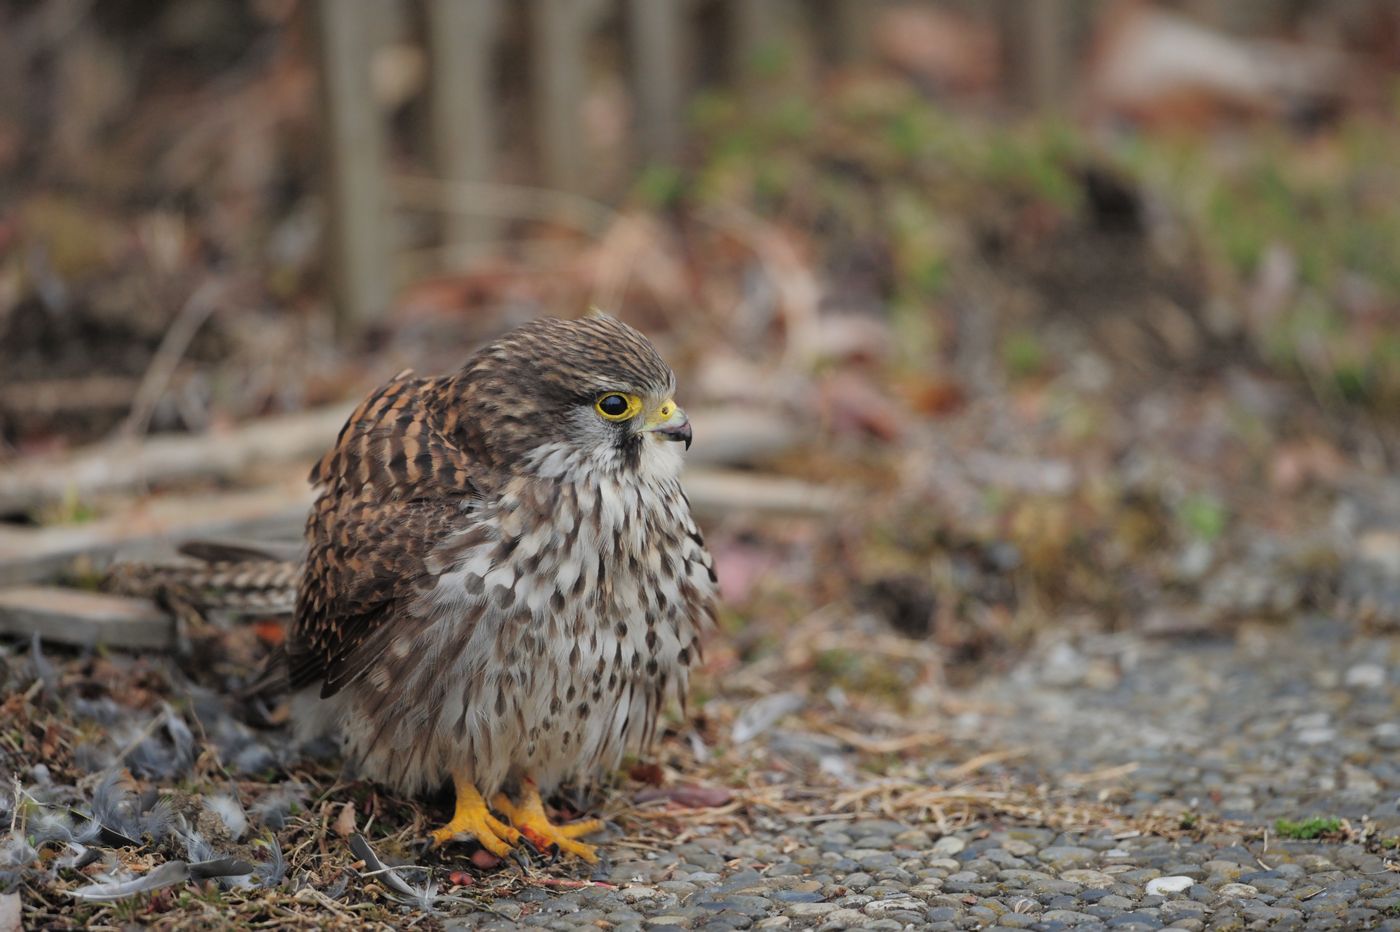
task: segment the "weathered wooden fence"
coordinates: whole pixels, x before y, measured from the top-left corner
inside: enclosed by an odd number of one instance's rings
[[[499,89],[503,58],[527,74],[525,102],[535,185],[565,194],[598,194],[584,147],[583,109],[592,49],[600,39],[620,44],[633,117],[630,139],[634,162],[671,159],[680,150],[689,96],[704,82],[745,80],[753,63],[788,42],[805,43],[822,67],[839,67],[869,56],[871,24],[890,0],[416,0],[396,0],[419,14],[428,61],[427,116],[432,173],[464,192],[500,182],[501,128],[512,102]],[[393,284],[387,218],[395,191],[385,173],[385,129],[371,89],[370,67],[382,18],[363,0],[315,0],[314,21],[321,61],[331,240],[338,318],[344,332],[353,334],[385,311]],[[1038,106],[1053,106],[1066,86],[1070,53],[1065,42],[1071,0],[998,0],[956,4],[976,15],[996,17],[1008,52],[1009,95]],[[488,204],[478,214],[458,203],[444,213],[441,232],[444,245],[481,243],[491,238],[495,228]]]
[[[504,181],[529,184],[552,203],[580,206],[583,195],[608,197],[609,173],[592,164],[585,131],[588,90],[602,68],[627,88],[627,160],[634,166],[680,154],[690,99],[698,87],[720,83],[759,88],[764,72],[754,65],[797,51],[808,72],[818,73],[860,62],[872,56],[872,30],[892,8],[923,6],[955,10],[996,36],[993,67],[1007,105],[1044,111],[1069,110],[1074,77],[1092,56],[1094,23],[1135,5],[1130,0],[311,0],[321,59],[332,240],[339,321],[345,333],[354,333],[388,306],[393,283],[387,218],[392,204],[404,205],[405,188],[385,178],[385,124],[372,94],[370,68],[388,10],[419,24],[418,41],[426,58],[427,163],[438,193],[419,184],[411,197],[415,206],[434,205],[442,214],[440,245],[448,255],[494,239],[493,214],[513,213],[503,207]],[[1244,31],[1279,17],[1284,8],[1365,9],[1362,0],[1160,0],[1155,4],[1227,31]],[[508,129],[518,144],[503,145]]]

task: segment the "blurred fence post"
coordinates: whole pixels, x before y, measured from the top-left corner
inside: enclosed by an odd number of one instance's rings
[[[839,65],[848,65],[868,59],[870,53],[872,24],[879,7],[878,0],[822,0],[815,7],[818,33],[822,38],[823,51]]]
[[[642,155],[646,160],[665,160],[673,157],[678,152],[684,113],[683,61],[686,0],[629,0],[628,6],[633,92],[637,105],[637,125]]]
[[[581,111],[587,83],[586,46],[596,11],[593,3],[582,0],[532,0],[530,10],[532,93],[536,135],[544,183],[562,191],[580,192],[584,184],[585,152]]]
[[[371,19],[356,0],[316,0],[312,10],[320,63],[320,87],[325,126],[323,145],[328,170],[327,223],[333,271],[337,333],[348,338],[387,313],[390,296],[390,281],[382,129],[373,93],[370,69],[374,47],[370,35]]]
[[[496,126],[494,116],[494,55],[500,20],[499,0],[427,0],[425,9],[430,62],[430,125],[434,171],[448,181],[487,182],[495,179]],[[453,210],[444,214],[442,231],[444,243],[449,246],[478,244],[493,237],[496,226],[494,219]]]
[[[1003,0],[999,7],[1004,60],[1007,64],[1011,96],[1020,104],[1045,113],[1066,109],[1071,85],[1071,63],[1067,39],[1070,34],[1069,21],[1075,10],[1069,0]]]
[[[754,69],[765,64],[765,59],[780,49],[789,36],[787,30],[792,28],[794,19],[791,0],[729,0],[731,64],[729,70],[730,80],[740,80],[750,77]]]

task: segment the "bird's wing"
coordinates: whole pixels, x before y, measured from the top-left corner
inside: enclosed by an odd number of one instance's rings
[[[405,608],[437,576],[428,559],[433,546],[459,524],[476,495],[467,456],[433,427],[432,404],[441,381],[414,379],[406,372],[367,399],[349,419],[332,451],[312,470],[312,482],[325,487],[307,522],[308,553],[288,648],[290,686],[295,689],[320,683],[323,699],[364,673],[388,637],[414,621]]]

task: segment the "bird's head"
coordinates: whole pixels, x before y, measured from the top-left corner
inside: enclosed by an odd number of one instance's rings
[[[609,316],[599,314],[576,320],[540,319],[508,333],[474,355],[461,373],[462,399],[472,409],[460,412],[465,447],[494,465],[524,467],[544,476],[564,477],[576,472],[642,470],[674,475],[680,468],[678,441],[689,447],[692,432],[685,411],[674,401],[675,376],[647,338],[633,328]]]

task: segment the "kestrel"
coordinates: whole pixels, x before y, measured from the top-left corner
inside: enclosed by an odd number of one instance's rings
[[[403,373],[361,403],[310,477],[322,489],[307,524],[309,549],[287,645],[295,720],[308,732],[338,726],[348,756],[367,777],[411,794],[453,782],[457,803],[452,820],[432,834],[437,844],[468,835],[501,857],[521,838],[596,862],[595,848],[576,839],[602,826],[597,819],[555,826],[545,815],[540,797],[566,781],[588,782],[652,742],[663,705],[673,692],[683,703],[702,631],[713,621],[716,581],[713,566],[680,484],[681,444],[689,448],[692,428],[673,398],[676,377],[643,334],[608,316],[571,320],[543,319],[522,327],[477,351],[456,374],[430,379]]]

